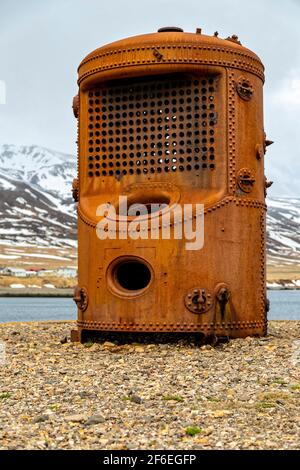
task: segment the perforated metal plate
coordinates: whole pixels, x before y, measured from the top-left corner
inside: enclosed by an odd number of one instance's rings
[[[173,78],[166,78],[158,80],[130,82],[121,86],[111,86],[104,88],[97,88],[88,92],[88,136],[87,169],[89,177],[149,174],[190,171],[200,175],[201,171],[211,171],[215,169],[215,128],[217,121],[217,115],[215,95],[216,87],[216,78],[207,76],[199,79]]]

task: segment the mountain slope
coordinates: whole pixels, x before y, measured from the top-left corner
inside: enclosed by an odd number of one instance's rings
[[[76,169],[75,157],[35,146],[25,146],[17,147],[13,145],[3,145],[0,149],[0,238],[2,243],[27,243],[44,246],[74,246],[76,238],[76,213],[71,193],[71,182],[74,176]]]
[[[65,199],[70,198],[70,182],[74,176],[76,165],[76,157],[37,146],[26,146],[2,145],[0,148],[0,168],[3,173],[7,173],[10,177],[16,180],[25,182],[35,187],[48,191],[52,191],[56,194]]]
[[[267,203],[268,207],[267,218],[267,239],[268,261],[269,264],[285,265],[286,264],[300,263],[300,199],[290,198],[268,198]]]

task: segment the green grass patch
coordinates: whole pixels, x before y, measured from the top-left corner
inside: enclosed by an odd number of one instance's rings
[[[257,407],[259,410],[268,409],[274,408],[276,405],[275,403],[263,401],[259,403],[258,402]]]
[[[171,401],[182,402],[184,401],[182,397],[178,395],[164,395],[163,398],[163,400],[167,401]]]
[[[292,389],[290,390],[299,390],[300,388],[300,383],[294,383],[296,384],[292,384],[290,388]]]
[[[285,385],[288,383],[286,382],[282,379],[278,378],[279,379],[275,379],[272,383],[276,384]]]
[[[190,426],[185,429],[185,431],[186,435],[190,436],[194,436],[202,432],[202,429],[196,426]]]
[[[8,392],[2,392],[4,393],[0,393],[0,399],[3,400],[11,397],[12,395],[12,393]]]
[[[208,401],[212,402],[216,402],[216,403],[221,401],[221,400],[211,396],[207,397],[206,397]]]

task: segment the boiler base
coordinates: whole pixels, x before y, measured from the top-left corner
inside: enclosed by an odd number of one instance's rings
[[[250,336],[265,336],[267,333],[267,322],[260,321],[258,322],[235,322],[222,325],[218,324],[204,326],[192,324],[191,325],[183,324],[168,325],[150,324],[125,324],[116,325],[88,321],[84,322],[77,322],[78,329],[71,330],[71,341],[84,343],[88,337],[110,332],[113,333],[150,333],[155,334],[166,333],[170,334],[187,333],[199,334],[207,338],[244,338]]]

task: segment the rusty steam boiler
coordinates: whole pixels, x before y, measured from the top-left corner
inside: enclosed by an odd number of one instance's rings
[[[86,330],[130,332],[198,332],[208,336],[242,337],[266,334],[267,308],[265,273],[265,191],[268,184],[264,175],[264,154],[271,141],[266,140],[263,125],[263,96],[264,68],[258,56],[243,46],[235,35],[226,39],[202,34],[200,28],[194,33],[187,33],[176,27],[160,28],[157,33],[127,38],[104,46],[89,54],[79,65],[78,74],[79,94],[74,98],[73,109],[78,122],[78,177],[73,183],[73,195],[78,204],[78,283],[74,297],[78,310],[78,329],[72,332],[72,339],[82,341]],[[103,215],[96,212],[99,205],[118,206],[119,196],[127,196],[129,203],[150,207],[151,203],[176,204],[204,203],[204,245],[202,249],[189,251],[184,248],[185,240],[150,236],[137,239],[115,236],[99,239],[96,228]],[[158,231],[162,230],[162,213],[158,213]],[[120,216],[116,211],[115,226],[121,226]],[[151,213],[144,213],[143,218],[151,217]]]

